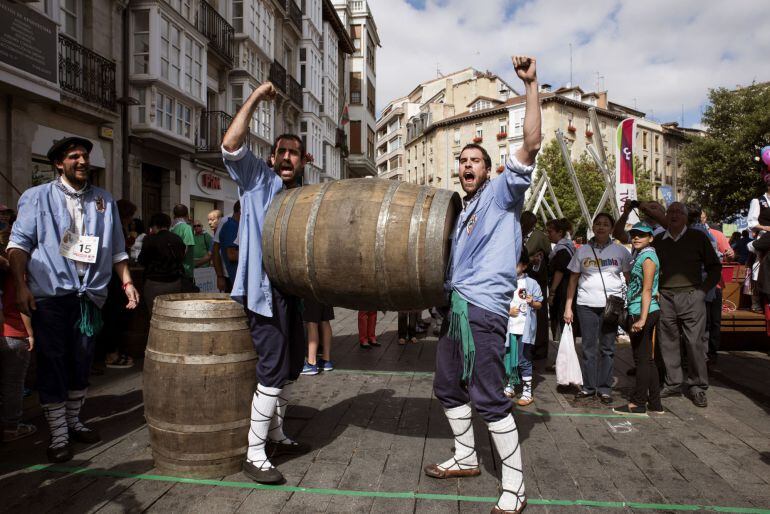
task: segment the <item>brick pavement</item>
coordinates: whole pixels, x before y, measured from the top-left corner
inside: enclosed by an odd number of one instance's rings
[[[395,313],[379,314],[377,334],[382,347],[370,350],[358,349],[355,312],[337,309],[333,355],[337,369],[314,377],[302,377],[296,384],[287,417],[287,432],[313,445],[313,452],[301,457],[276,459],[288,482],[280,487],[258,487],[240,473],[214,481],[183,481],[155,475],[141,404],[141,370],[109,370],[106,376],[96,378],[84,414],[103,434],[104,443],[79,449],[72,463],[44,470],[46,437],[42,418],[33,406],[25,413],[41,430],[38,437],[1,446],[0,512],[199,512],[209,514],[223,512],[488,512],[496,495],[499,463],[494,460],[484,425],[476,419],[477,445],[482,462],[483,474],[475,479],[436,481],[422,475],[422,465],[447,458],[452,450],[451,434],[441,408],[431,392],[435,337],[428,335],[411,345],[397,346]],[[664,400],[669,412],[659,416],[623,418],[597,403],[576,405],[571,396],[556,389],[554,375],[544,372],[541,362],[536,367],[536,403],[514,412],[522,440],[526,485],[531,502],[527,512],[670,512],[696,509],[726,512],[770,513],[770,391],[766,385],[770,360],[764,352],[723,353],[709,390],[709,408],[698,409],[685,399]],[[630,363],[630,352],[621,346],[616,359],[618,382],[615,393],[619,404],[632,381],[624,375]]]

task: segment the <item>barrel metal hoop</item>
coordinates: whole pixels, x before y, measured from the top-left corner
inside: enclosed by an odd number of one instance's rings
[[[205,433],[225,431],[246,427],[250,425],[250,418],[248,417],[231,422],[211,424],[192,424],[172,423],[159,420],[145,414],[146,422],[153,428],[169,432],[175,432],[180,434],[197,433]]]
[[[150,322],[150,326],[155,329],[179,332],[200,332],[204,333],[217,332],[235,332],[248,330],[247,320],[243,317],[237,318],[225,318],[221,319],[213,318],[209,318],[210,323],[201,322],[202,320],[195,321],[191,320],[185,321],[179,318],[175,318],[175,320],[165,319],[161,319],[158,317],[153,317]]]
[[[426,253],[424,262],[426,273],[426,283],[431,284],[444,284],[446,270],[445,259],[448,260],[448,255],[445,255],[444,240],[445,223],[447,212],[452,206],[452,201],[456,193],[442,190],[436,192],[432,201],[428,216],[426,232],[427,234],[426,241],[431,242],[431,245],[426,245]]]
[[[281,286],[289,283],[288,247],[287,243],[288,231],[288,225],[293,207],[300,193],[301,188],[297,188],[288,192],[288,197],[281,221],[280,246],[281,266],[276,268],[282,272],[276,274]]]
[[[195,365],[208,365],[227,364],[253,361],[257,359],[257,354],[253,351],[233,354],[221,355],[197,355],[175,354],[163,352],[158,352],[148,348],[145,355],[147,359],[158,362],[174,364]]]
[[[375,253],[375,271],[376,281],[380,294],[380,298],[385,306],[393,307],[393,303],[390,294],[390,285],[388,279],[388,274],[385,270],[386,266],[386,255],[385,250],[389,213],[392,201],[401,183],[400,181],[392,181],[388,189],[383,198],[376,228]]]
[[[190,453],[175,451],[169,451],[159,445],[152,446],[153,453],[170,460],[173,462],[194,462],[220,460],[235,457],[242,457],[248,451],[248,446],[244,446],[221,452],[201,453]]]
[[[316,273],[316,268],[314,265],[314,233],[318,215],[322,202],[324,196],[333,183],[331,180],[322,184],[315,196],[309,213],[305,236],[305,245],[306,249],[305,256],[305,266],[310,289],[313,297],[316,301],[323,303],[323,300],[319,298],[316,292],[318,288]]]
[[[264,268],[268,276],[275,276],[277,267],[276,260],[274,239],[277,220],[280,208],[284,201],[286,193],[281,190],[273,199],[267,212],[263,226],[262,233],[263,263]]]
[[[422,214],[425,201],[428,195],[432,188],[426,187],[421,187],[417,195],[413,209],[410,221],[408,244],[408,260],[407,267],[410,284],[414,284],[417,298],[422,298],[420,279],[421,269],[418,252],[419,250],[419,235],[422,222]]]

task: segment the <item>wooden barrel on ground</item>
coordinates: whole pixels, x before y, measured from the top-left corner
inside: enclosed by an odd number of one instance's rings
[[[262,235],[263,263],[273,285],[285,292],[331,305],[364,310],[408,310],[445,304],[444,277],[449,260],[451,231],[460,208],[459,194],[451,191],[392,180],[374,179],[349,179],[302,187],[283,192],[273,201],[266,215]]]
[[[224,294],[174,294],[156,297],[143,370],[143,388],[145,411],[155,465],[161,473],[182,477],[213,478],[231,474],[240,470],[247,448],[251,399],[256,386],[255,366],[257,357],[252,344],[243,307]]]

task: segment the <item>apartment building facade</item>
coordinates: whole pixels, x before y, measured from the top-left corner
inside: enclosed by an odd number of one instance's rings
[[[120,114],[124,99],[119,96],[121,43],[113,34],[121,34],[124,7],[108,0],[94,0],[89,2],[49,0],[22,3],[0,0],[0,37],[4,51],[0,53],[0,147],[4,158],[0,160],[0,202],[15,207],[21,194],[30,187],[52,180],[56,174],[45,156],[53,142],[69,136],[78,136],[90,140],[94,144],[91,156],[94,183],[116,193],[118,199],[122,190],[121,169],[122,140]]]
[[[373,16],[366,0],[331,0],[340,19],[349,32],[353,47],[353,54],[348,58],[345,81],[347,113],[347,144],[343,151],[348,154],[346,170],[342,173],[347,177],[376,176],[375,154],[376,104],[376,76],[377,50],[380,45],[379,33]]]
[[[463,146],[472,142],[482,145],[492,158],[493,179],[502,171],[507,156],[518,149],[523,141],[523,128],[525,105],[523,96],[516,96],[506,99],[479,96],[468,103],[465,111],[441,118],[442,111],[434,106],[424,105],[419,115],[411,117],[407,125],[408,136],[404,150],[405,166],[401,180],[461,191],[458,175],[458,158]],[[578,87],[564,88],[554,91],[545,83],[540,93],[543,139],[544,146],[555,138],[557,129],[563,131],[572,160],[577,159],[600,137],[608,155],[614,156],[616,151],[615,134],[620,121],[629,117],[637,119],[637,153],[644,168],[650,170],[654,197],[661,201],[663,197],[660,187],[669,186],[676,198],[681,199],[687,195],[683,182],[684,170],[678,157],[679,151],[691,130],[683,130],[675,124],[661,124],[645,118],[645,113],[608,101],[606,93],[585,92]],[[588,115],[590,107],[596,108],[600,129],[600,134],[594,134]],[[462,102],[455,102],[456,106],[462,106]]]
[[[3,119],[0,135],[8,154],[2,170],[9,180],[0,180],[2,201],[14,206],[24,188],[53,179],[53,169],[44,156],[53,141],[73,134],[93,141],[94,182],[110,190],[116,198],[127,198],[139,207],[138,217],[146,219],[156,212],[170,212],[176,202],[190,205],[193,219],[202,219],[214,207],[229,212],[239,195],[235,184],[225,172],[220,153],[221,140],[234,115],[251,92],[268,79],[278,90],[277,100],[260,105],[251,122],[248,144],[255,154],[266,158],[277,133],[299,133],[304,120],[314,118],[318,128],[326,128],[333,135],[326,137],[319,129],[308,143],[317,158],[324,158],[324,141],[336,143],[340,117],[331,115],[321,124],[323,84],[338,97],[327,96],[330,109],[338,109],[346,90],[339,83],[346,62],[341,49],[352,53],[352,43],[330,0],[303,2],[306,12],[293,0],[132,0],[120,3],[103,0],[49,0],[23,3],[0,0],[0,24],[13,53],[0,55],[0,93],[6,97],[0,108]],[[314,82],[300,85],[300,49],[307,43],[320,52]],[[337,144],[329,160],[330,178],[341,178],[341,144]],[[319,182],[325,163],[317,160],[308,167],[307,182]],[[325,50],[332,53],[325,75],[322,64],[326,57]]]

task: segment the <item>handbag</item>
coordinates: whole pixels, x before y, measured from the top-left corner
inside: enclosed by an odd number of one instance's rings
[[[625,327],[627,320],[627,313],[625,307],[625,301],[622,297],[615,295],[608,295],[607,293],[600,261],[592,244],[591,243],[591,248],[596,260],[600,275],[606,300],[606,302],[602,316],[602,319],[605,324],[615,324],[622,327]]]

